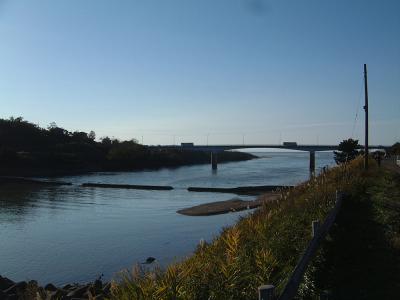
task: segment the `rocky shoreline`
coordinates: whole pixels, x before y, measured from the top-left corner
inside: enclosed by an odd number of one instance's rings
[[[68,284],[61,287],[57,287],[50,283],[45,286],[39,286],[36,280],[15,282],[5,277],[0,276],[0,300],[13,300],[22,299],[26,300],[30,299],[45,300],[51,300],[56,299],[67,300],[90,299],[103,299],[111,297],[111,282],[103,283],[100,278],[91,283],[85,284]]]

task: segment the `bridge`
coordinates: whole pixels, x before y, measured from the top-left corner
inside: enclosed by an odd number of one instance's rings
[[[304,145],[288,142],[289,143],[277,144],[251,144],[247,145],[243,144],[236,144],[214,145],[195,145],[192,143],[183,143],[180,145],[169,145],[149,146],[151,147],[167,149],[176,149],[188,151],[196,151],[211,152],[211,165],[213,170],[217,170],[218,160],[218,152],[221,152],[229,150],[250,149],[260,148],[263,149],[281,149],[302,151],[306,151],[310,153],[310,172],[315,173],[315,152],[322,151],[329,151],[338,150],[338,145],[311,145],[313,144]],[[381,149],[386,151],[390,146],[374,145],[369,145],[369,149]],[[362,149],[365,147],[361,145],[357,149]]]

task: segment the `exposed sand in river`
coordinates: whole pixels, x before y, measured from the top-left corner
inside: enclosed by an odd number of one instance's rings
[[[255,208],[261,206],[264,202],[279,199],[280,194],[275,192],[270,192],[262,195],[256,200],[250,201],[246,201],[238,199],[233,199],[225,201],[212,202],[179,210],[176,212],[184,215],[193,216],[207,216],[221,214]]]

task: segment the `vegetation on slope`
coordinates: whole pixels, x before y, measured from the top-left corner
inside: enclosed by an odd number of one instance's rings
[[[95,140],[96,135],[93,131],[89,133],[83,132],[71,132],[59,127],[54,122],[46,129],[40,127],[21,118],[11,118],[6,120],[0,118],[0,175],[52,175],[93,171],[125,171],[148,168],[172,167],[191,164],[210,163],[210,154],[203,152],[185,151],[181,149],[170,149],[152,148],[139,144],[135,140],[121,141],[105,137],[99,142]],[[255,157],[251,154],[239,152],[224,152],[219,155],[219,162],[247,160]]]
[[[331,294],[330,299],[398,299],[400,289],[400,174],[383,168],[377,169],[369,176],[364,190],[349,196],[343,204],[341,211],[338,215],[336,224],[331,231],[329,238],[322,245],[321,250],[309,272],[309,282],[314,283],[306,288],[303,296],[311,297],[325,290]]]
[[[350,194],[355,194],[365,187],[365,175],[362,170],[362,160],[356,159],[350,163],[341,165],[326,172],[317,177],[294,188],[282,190],[280,200],[266,203],[263,207],[247,217],[243,218],[234,226],[223,230],[220,236],[209,243],[200,244],[194,254],[183,261],[172,264],[164,270],[147,271],[138,266],[131,272],[123,272],[119,278],[113,284],[112,292],[115,299],[257,299],[257,287],[263,284],[275,284],[279,293],[283,289],[297,262],[311,238],[310,231],[312,220],[323,220],[334,205],[336,190],[344,191]]]

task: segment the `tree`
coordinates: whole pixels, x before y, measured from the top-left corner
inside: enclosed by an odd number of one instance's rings
[[[389,154],[396,155],[400,155],[400,143],[398,142],[394,144],[390,147],[389,152],[391,153]]]
[[[74,142],[81,143],[85,143],[89,142],[88,134],[86,132],[82,132],[76,131],[72,133],[72,138]]]
[[[24,122],[23,117],[19,116],[21,117],[14,118],[12,115],[9,119],[10,122],[20,123]]]
[[[47,129],[50,130],[54,128],[57,128],[58,127],[56,123],[57,122],[52,121],[54,122],[52,122],[48,125]]]
[[[112,143],[111,139],[107,136],[103,137],[99,140],[101,140],[101,144],[104,146],[109,147],[113,144]]]
[[[63,143],[67,142],[70,138],[70,133],[66,130],[60,127],[54,126],[49,126],[47,131],[49,136],[52,140],[52,143],[56,144],[59,143]]]
[[[338,151],[334,151],[334,158],[336,163],[339,164],[348,162],[354,159],[360,154],[357,150],[357,149],[360,145],[358,144],[358,140],[354,140],[350,138],[346,140],[344,140],[340,143],[338,147]]]
[[[112,162],[121,164],[125,167],[133,167],[140,166],[145,160],[147,155],[146,148],[138,144],[133,140],[129,141],[123,141],[118,144],[114,144],[110,150],[107,155],[107,159]]]
[[[96,137],[96,135],[94,131],[93,130],[89,132],[88,137],[90,140],[94,141]]]

